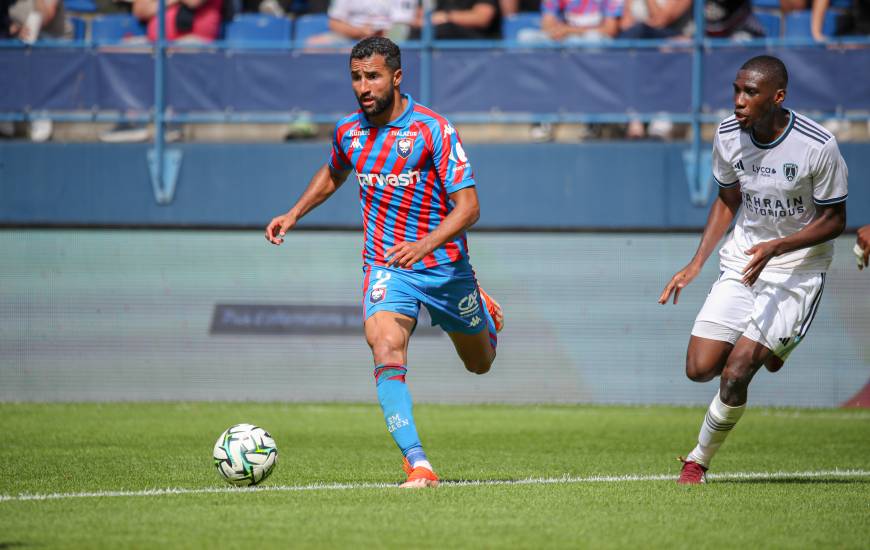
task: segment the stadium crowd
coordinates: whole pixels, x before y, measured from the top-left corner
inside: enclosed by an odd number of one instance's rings
[[[651,39],[686,41],[694,35],[693,1],[689,0],[432,0],[430,19],[435,40],[507,40],[522,44],[585,44],[624,39]],[[166,33],[169,40],[205,43],[237,36],[242,41],[293,39],[300,46],[349,46],[365,36],[384,35],[399,43],[421,38],[424,16],[421,0],[166,0]],[[156,40],[158,0],[0,0],[0,38],[32,43],[41,39],[147,43]],[[709,0],[704,0],[705,32],[710,37],[738,40],[775,36],[802,36],[824,42],[831,35],[870,35],[870,0],[754,0]],[[673,137],[674,127],[665,116],[645,124],[638,120],[630,122],[624,135],[630,138],[652,137],[666,139]],[[121,126],[103,135],[106,141],[138,141],[148,138],[143,126]],[[52,132],[50,120],[33,121],[30,134],[35,141],[49,140]],[[553,138],[553,126],[539,123],[531,128],[531,138],[543,141]],[[310,137],[314,126],[304,121],[290,130],[293,136]],[[264,22],[280,22],[287,31],[279,35],[266,34]],[[11,123],[0,123],[0,137],[10,134]]]

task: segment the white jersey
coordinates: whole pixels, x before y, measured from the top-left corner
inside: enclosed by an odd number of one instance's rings
[[[739,186],[742,196],[742,203],[733,232],[720,250],[721,266],[741,272],[751,257],[744,252],[756,244],[794,234],[810,224],[816,215],[817,205],[830,205],[844,202],[847,197],[847,168],[833,136],[821,126],[792,110],[788,125],[777,139],[768,144],[757,143],[750,130],[741,130],[734,116],[724,119],[713,138],[712,168],[714,177],[720,187],[731,188]],[[827,271],[833,256],[833,243],[829,241],[774,257],[767,264],[765,271],[784,273]]]

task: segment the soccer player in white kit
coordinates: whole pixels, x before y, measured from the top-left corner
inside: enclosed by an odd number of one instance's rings
[[[691,262],[670,279],[658,301],[665,305],[673,293],[675,305],[682,289],[694,279],[737,215],[735,228],[720,250],[720,274],[696,319],[687,350],[686,373],[691,380],[704,383],[720,375],[720,385],[702,423],[697,445],[684,460],[679,482],[685,484],[702,483],[713,457],[746,408],[748,385],[762,364],[774,373],[807,334],[820,303],[827,270],[833,256],[833,239],[842,233],[846,222],[847,168],[833,136],[821,126],[793,110],[783,108],[788,78],[785,66],[777,57],[759,56],[748,60],[740,69],[734,82],[734,115],[723,120],[714,135],[712,169],[720,191],[711,208],[701,242]]]

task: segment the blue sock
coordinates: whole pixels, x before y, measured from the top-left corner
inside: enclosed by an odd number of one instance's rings
[[[406,366],[396,364],[383,364],[375,367],[374,376],[377,388],[378,399],[381,406],[388,429],[397,445],[412,466],[418,461],[427,460],[418,436],[412,413],[412,402],[410,394],[405,383]]]

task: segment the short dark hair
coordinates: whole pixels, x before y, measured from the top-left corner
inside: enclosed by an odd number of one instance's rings
[[[401,68],[401,53],[399,47],[388,38],[377,36],[373,36],[362,39],[354,46],[351,52],[350,59],[364,59],[376,54],[383,56],[385,60],[385,64],[393,71]]]
[[[788,72],[783,62],[777,57],[766,55],[761,55],[752,58],[745,62],[740,70],[748,70],[760,72],[767,78],[771,78],[778,88],[785,89],[788,83]]]

